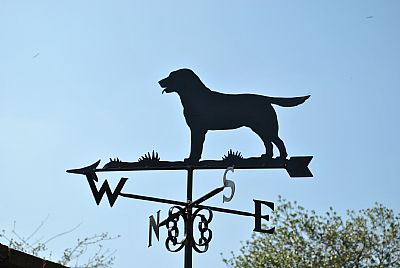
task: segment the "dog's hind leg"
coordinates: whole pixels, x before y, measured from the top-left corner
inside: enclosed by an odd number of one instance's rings
[[[265,131],[263,128],[251,127],[252,130],[260,137],[264,144],[266,152],[261,156],[270,159],[273,157],[273,146],[271,138]]]
[[[286,159],[286,158],[288,155],[284,144],[282,140],[277,136],[276,136],[272,138],[272,142],[276,145],[279,151],[280,155],[279,157],[282,158]]]
[[[269,138],[264,140],[263,138],[262,138],[266,151],[266,153],[261,156],[268,158],[269,158],[269,159],[273,157],[273,145],[270,139]]]

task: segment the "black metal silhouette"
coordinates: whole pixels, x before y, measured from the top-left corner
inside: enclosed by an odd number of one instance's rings
[[[157,221],[153,216],[149,216],[149,246],[152,246],[152,232],[159,241],[159,227],[166,226],[168,233],[165,245],[169,251],[176,252],[184,249],[184,268],[192,268],[192,250],[202,254],[207,251],[213,234],[209,226],[213,217],[213,212],[219,212],[250,217],[254,218],[255,222],[253,231],[272,234],[275,228],[263,229],[262,220],[269,221],[269,215],[262,215],[262,205],[266,206],[273,211],[275,205],[269,201],[254,200],[254,213],[204,205],[203,202],[222,192],[225,188],[229,188],[230,196],[223,195],[223,202],[230,202],[235,193],[235,183],[231,180],[226,179],[227,172],[236,169],[285,169],[291,177],[309,177],[313,176],[308,166],[313,156],[293,156],[288,159],[284,143],[278,136],[278,123],[276,114],[271,104],[275,104],[286,107],[296,106],[304,102],[309,96],[289,98],[276,98],[251,94],[230,95],[212,91],[205,86],[193,71],[185,68],[171,73],[167,78],[159,82],[165,93],[177,92],[184,108],[184,115],[191,132],[191,149],[189,157],[182,161],[161,161],[159,154],[153,150],[140,157],[137,162],[128,162],[122,161],[118,158],[111,159],[103,168],[98,168],[100,160],[84,168],[67,170],[68,173],[80,174],[85,176],[97,205],[99,205],[104,195],[107,196],[110,206],[114,205],[119,196],[126,198],[149,201],[173,205],[169,210],[168,217],[160,222],[160,211],[157,212]],[[136,171],[140,170],[187,170],[186,201],[181,201],[121,192],[128,178],[122,177],[112,191],[106,179],[98,190],[96,184],[99,180],[96,173],[101,172],[124,171]],[[231,150],[219,160],[200,160],[206,132],[210,130],[235,129],[243,126],[251,128],[264,142],[266,153],[259,157],[244,158],[241,152]],[[193,172],[197,169],[225,169],[222,185],[193,201]],[[272,158],[273,154],[272,149],[273,143],[278,147],[280,155],[276,158]],[[184,230],[179,230],[179,226],[183,220]],[[193,228],[197,223],[197,231]]]
[[[122,161],[118,158],[114,159],[114,160],[110,158],[110,162],[104,165],[103,169],[96,169],[99,171],[122,171],[145,170],[156,170],[160,169],[167,170],[183,170],[190,166],[194,169],[225,169],[230,166],[235,166],[235,169],[260,169],[271,168],[284,169],[289,173],[290,177],[311,177],[313,176],[307,165],[312,161],[312,156],[293,156],[288,159],[277,158],[273,159],[267,159],[263,157],[256,157],[244,158],[239,151],[234,152],[231,150],[219,160],[205,160],[190,164],[184,161],[161,161],[158,153],[153,150],[152,154],[149,152],[143,156],[136,162],[126,162]]]
[[[221,130],[234,129],[242,127],[248,127],[258,135],[262,140],[264,144],[266,153],[262,156],[270,160],[273,156],[272,144],[275,144],[279,150],[280,158],[287,158],[287,152],[284,144],[278,135],[278,123],[275,111],[271,104],[274,104],[285,107],[293,107],[301,104],[311,96],[307,96],[288,98],[278,98],[252,94],[226,94],[213,91],[206,87],[197,75],[191,69],[180,69],[170,73],[169,76],[159,81],[160,85],[166,93],[176,92],[179,96],[184,109],[183,111],[185,119],[191,131],[191,148],[189,157],[185,159],[186,162],[195,163],[200,160],[206,133],[210,130]]]

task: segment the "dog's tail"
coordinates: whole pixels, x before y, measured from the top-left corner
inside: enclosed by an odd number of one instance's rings
[[[275,97],[267,97],[270,103],[278,105],[284,107],[293,107],[301,104],[305,102],[310,96],[311,95],[306,95],[308,96],[296,97],[289,98]]]

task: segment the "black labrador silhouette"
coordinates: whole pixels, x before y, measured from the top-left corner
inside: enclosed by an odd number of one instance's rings
[[[185,162],[194,163],[200,160],[207,131],[212,130],[223,130],[234,129],[242,127],[248,127],[258,135],[264,142],[266,153],[261,156],[270,159],[273,157],[273,142],[277,147],[280,154],[280,158],[286,159],[287,153],[284,143],[278,136],[278,123],[275,111],[271,104],[274,104],[285,107],[293,107],[301,104],[311,96],[287,98],[271,97],[253,94],[226,94],[213,91],[206,87],[196,74],[191,69],[180,69],[170,73],[169,76],[159,81],[159,84],[163,89],[162,93],[167,93],[176,92],[179,96],[184,109],[183,111],[186,122],[191,131],[191,149],[189,157],[185,159]]]

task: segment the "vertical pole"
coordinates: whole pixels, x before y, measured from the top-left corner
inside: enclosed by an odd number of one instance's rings
[[[184,266],[184,268],[192,268],[192,247],[193,231],[192,212],[192,208],[188,208],[187,211],[186,215],[185,232],[186,236],[185,245]],[[193,179],[193,168],[189,166],[188,170],[187,181],[187,202],[190,203],[192,202]]]

